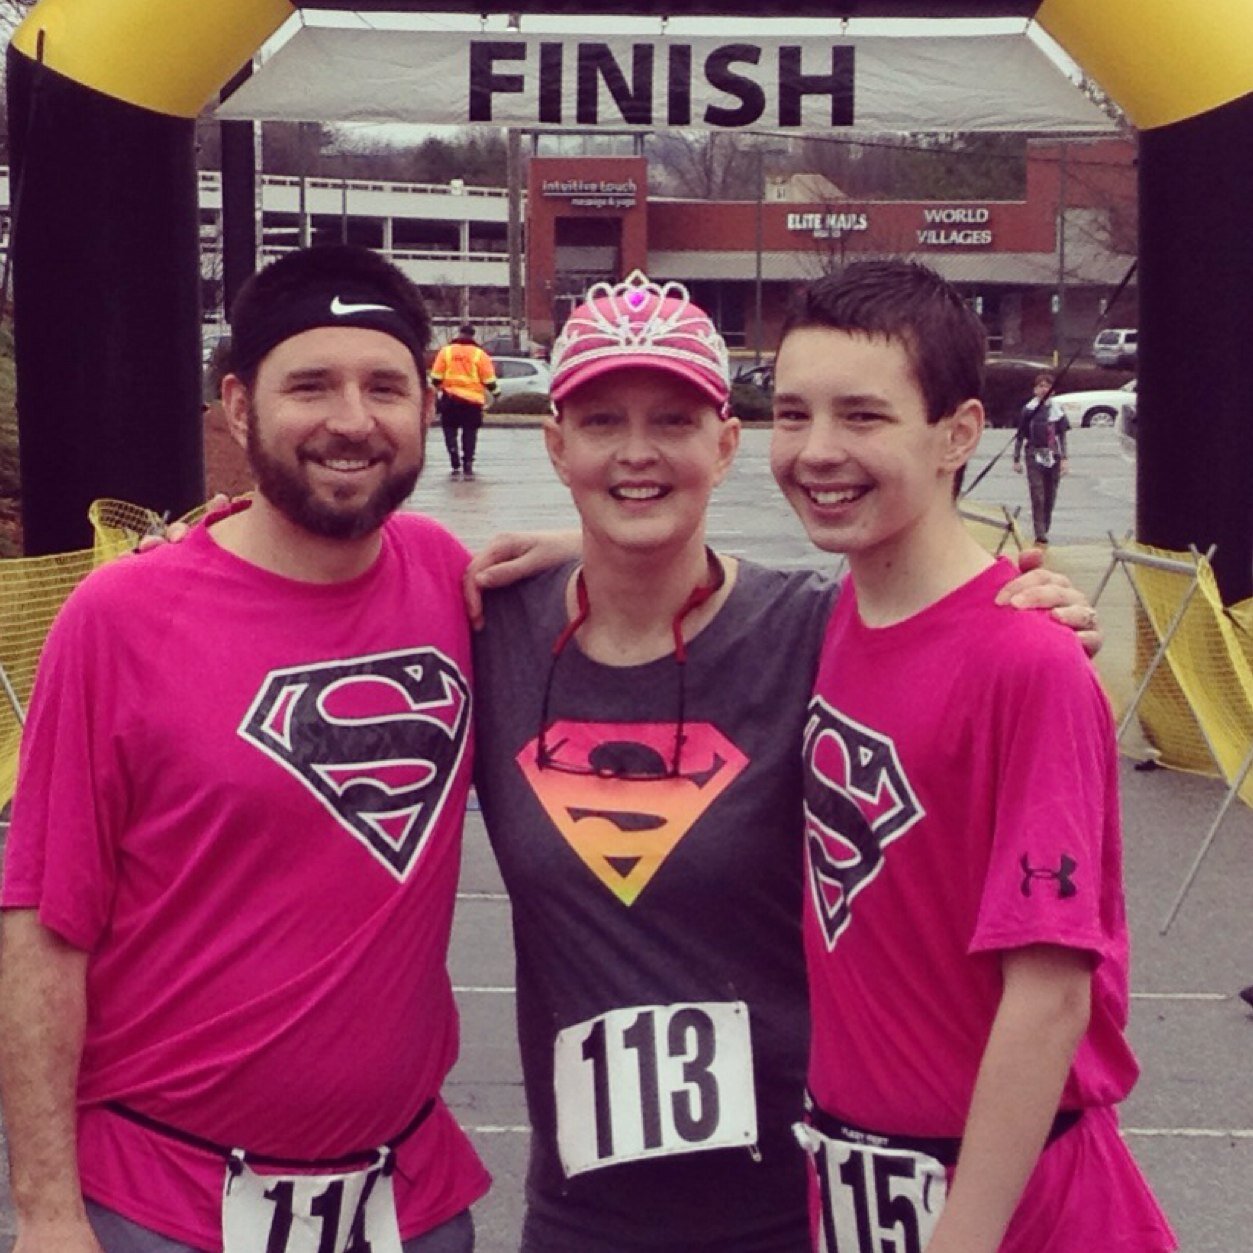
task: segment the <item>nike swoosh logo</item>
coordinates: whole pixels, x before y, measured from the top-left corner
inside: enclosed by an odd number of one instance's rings
[[[358,313],[372,311],[395,312],[391,307],[379,304],[361,303],[344,303],[339,296],[335,296],[331,302],[330,311],[336,316],[346,316]]]

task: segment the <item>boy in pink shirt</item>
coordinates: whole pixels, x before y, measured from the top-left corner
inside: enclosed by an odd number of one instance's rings
[[[772,470],[816,545],[848,555],[851,573],[831,619],[805,736],[806,857],[805,940],[813,1020],[809,1081],[814,1109],[802,1134],[815,1162],[817,1247],[830,1253],[1092,1253],[1166,1253],[1176,1247],[1172,1233],[1118,1133],[1115,1106],[1133,1086],[1138,1068],[1125,1040],[1128,994],[1115,746],[1108,706],[1075,638],[1040,615],[1001,613],[993,600],[1013,572],[971,540],[954,506],[961,475],[982,433],[983,328],[953,289],[921,265],[889,262],[857,265],[812,287],[785,329],[777,360]]]

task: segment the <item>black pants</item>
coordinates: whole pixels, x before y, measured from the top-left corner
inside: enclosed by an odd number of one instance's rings
[[[136,1225],[113,1211],[87,1199],[88,1219],[105,1253],[197,1253],[191,1246]],[[403,1242],[402,1253],[472,1253],[474,1245],[474,1228],[471,1214],[467,1209],[431,1231]]]
[[[1027,474],[1036,542],[1047,542],[1056,500],[1061,471],[1059,461],[1048,467],[1039,465],[1028,451]]]
[[[443,436],[453,470],[472,470],[477,443],[478,433],[483,417],[483,406],[444,393],[440,398],[438,408]],[[460,449],[458,445],[458,435],[460,431]]]

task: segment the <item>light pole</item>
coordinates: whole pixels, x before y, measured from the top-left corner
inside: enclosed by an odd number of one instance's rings
[[[765,199],[765,160],[767,156],[782,155],[787,149],[759,144],[755,146],[756,164],[755,282],[754,291],[754,339],[755,365],[760,366],[762,362],[762,349],[764,333],[763,306],[764,203]]]
[[[1059,143],[1059,163],[1057,225],[1057,241],[1058,267],[1055,292],[1053,300],[1055,317],[1054,332],[1055,345],[1054,354],[1054,366],[1059,365],[1067,356],[1066,332],[1067,328],[1066,303],[1066,247],[1068,152],[1065,141]]]
[[[760,366],[762,362],[763,315],[763,255],[765,178],[764,171],[764,149],[760,145],[756,149],[756,197],[755,298],[754,335],[755,365]]]
[[[523,352],[522,331],[524,316],[524,285],[522,259],[522,172],[521,131],[515,126],[508,128],[506,135],[507,149],[507,240],[509,285],[508,304],[509,334],[513,352]],[[521,12],[510,12],[508,19],[508,28],[518,32],[521,28]]]

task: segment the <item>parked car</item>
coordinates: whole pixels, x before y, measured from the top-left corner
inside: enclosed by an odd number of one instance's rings
[[[1125,409],[1129,409],[1133,424],[1135,415],[1136,381],[1134,379],[1119,388],[1055,394],[1053,398],[1061,408],[1072,427],[1113,426]]]
[[[772,415],[774,378],[772,362],[755,366],[741,366],[733,375],[730,396],[731,412],[743,421],[767,421]]]
[[[521,344],[508,335],[496,335],[480,341],[480,346],[494,358],[498,355],[526,355]]]
[[[202,364],[207,367],[210,363],[219,344],[228,334],[226,328],[217,324],[203,323],[201,327],[202,353]]]
[[[732,380],[733,384],[742,384],[758,388],[767,396],[772,395],[774,383],[774,366],[770,363],[766,363],[749,367],[743,367],[736,372]]]
[[[1135,368],[1137,361],[1137,347],[1138,333],[1136,329],[1123,328],[1119,329],[1105,329],[1098,333],[1093,342],[1093,358],[1098,365],[1120,368]]]
[[[524,394],[548,395],[551,382],[550,368],[546,362],[531,357],[511,356],[494,356],[493,360],[499,385],[499,389],[494,403],[499,407],[505,399]]]
[[[1116,430],[1120,450],[1126,459],[1134,461],[1136,453],[1137,425],[1137,410],[1133,392],[1131,402],[1124,404],[1116,421]]]
[[[508,335],[497,335],[483,341],[481,345],[492,357],[501,356],[531,357],[544,361],[549,360],[550,352],[546,345],[536,342],[526,341],[520,343]]]

